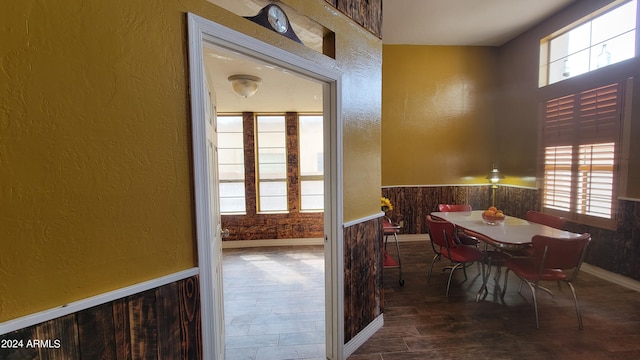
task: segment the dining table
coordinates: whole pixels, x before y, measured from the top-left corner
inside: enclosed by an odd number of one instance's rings
[[[487,296],[487,283],[492,265],[497,265],[498,269],[495,278],[496,288],[500,289],[498,283],[500,271],[499,259],[504,257],[500,254],[512,254],[527,248],[531,246],[533,236],[538,235],[569,239],[579,237],[579,234],[555,228],[516,217],[506,215],[503,221],[495,222],[485,221],[482,216],[483,210],[475,210],[471,211],[451,212],[432,212],[431,216],[447,220],[469,235],[476,238],[485,244],[484,251],[487,255],[487,264],[483,264],[483,283],[476,295],[476,302],[480,299],[482,292]],[[497,250],[488,250],[489,245]],[[484,270],[484,265],[488,265],[488,270]]]
[[[474,211],[452,212],[432,212],[431,215],[448,221],[454,224],[465,232],[497,248],[507,250],[514,249],[516,250],[531,245],[533,235],[539,235],[569,239],[579,237],[579,234],[555,228],[516,217],[506,215],[503,221],[491,224],[485,221],[482,217],[483,210],[472,210]]]

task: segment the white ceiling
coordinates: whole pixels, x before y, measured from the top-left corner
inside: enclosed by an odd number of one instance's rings
[[[383,0],[383,44],[482,46],[500,46],[576,0]],[[322,110],[322,86],[318,84],[268,64],[243,57],[221,49],[208,48],[205,55],[205,62],[212,86],[215,90],[219,112],[238,112],[242,111],[271,112],[288,111],[309,112]],[[253,97],[246,99],[238,96],[232,92],[228,77],[235,74],[247,74],[261,77],[263,80],[258,91]],[[256,14],[263,5],[272,1],[262,0],[207,0],[240,16],[251,16]],[[305,42],[304,33],[297,35]]]

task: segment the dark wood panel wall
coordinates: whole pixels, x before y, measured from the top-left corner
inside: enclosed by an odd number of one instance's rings
[[[382,229],[382,222],[380,218],[364,222],[344,228],[344,299],[345,343],[349,341],[383,312],[383,282]]]
[[[243,116],[245,178],[246,214],[238,215],[221,215],[222,228],[229,229],[230,236],[223,240],[247,240],[311,238],[322,238],[324,234],[324,212],[300,212],[299,186],[298,113],[285,113],[287,137],[288,206],[290,210],[286,213],[257,213],[256,164],[255,123],[255,114],[247,111]]]
[[[325,0],[357,23],[374,34],[379,38],[382,38],[382,0]]]
[[[41,360],[52,359],[78,360],[93,359],[202,359],[200,303],[198,277],[194,276],[189,278],[49,321],[0,336],[0,341],[14,340],[22,341],[22,346],[14,348],[0,348],[0,360],[37,359]],[[45,342],[42,346],[27,346],[30,340],[32,345],[34,340],[41,340]]]
[[[583,224],[567,222],[565,229],[574,232],[589,232],[592,236],[585,262],[609,271],[635,279],[640,281],[640,201],[619,200],[617,212],[619,221],[617,230],[609,230]],[[403,222],[402,232],[409,234],[422,234],[427,233],[426,215],[436,210],[438,203],[471,204],[474,209],[483,209],[491,205],[491,190],[489,185],[485,186],[397,187],[382,189],[382,195],[390,199],[395,209],[386,214],[395,222]],[[504,210],[507,215],[523,218],[530,209],[541,210],[540,191],[535,189],[500,186],[496,192],[495,205]]]

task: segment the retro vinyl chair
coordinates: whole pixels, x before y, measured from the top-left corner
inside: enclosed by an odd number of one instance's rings
[[[456,269],[462,268],[466,280],[467,280],[466,267],[470,263],[482,261],[485,255],[475,247],[470,246],[466,246],[456,243],[455,238],[455,234],[457,230],[454,224],[448,221],[444,220],[435,219],[428,215],[427,220],[429,228],[429,233],[431,240],[431,245],[435,254],[432,260],[428,276],[428,283],[430,280],[434,263],[443,257],[448,259],[452,262],[452,266],[446,267],[443,271],[449,269],[450,272],[447,284],[446,297],[448,296],[451,281],[453,274]],[[483,281],[487,281],[486,280],[483,273]]]
[[[517,257],[506,259],[505,264],[506,269],[502,296],[503,298],[506,291],[509,270],[511,271],[528,285],[532,292],[536,321],[536,327],[539,328],[539,321],[537,301],[537,291],[542,290],[554,296],[547,288],[540,286],[541,282],[549,281],[558,283],[563,280],[571,290],[574,300],[579,328],[584,329],[578,300],[573,283],[578,274],[585,255],[587,246],[591,240],[590,234],[585,233],[576,238],[566,239],[535,235],[532,239],[532,245],[535,257]]]
[[[533,210],[529,210],[526,214],[526,220],[532,222],[552,227],[558,229],[562,229],[565,223],[565,218],[548,214]]]
[[[469,212],[473,210],[471,205],[467,204],[438,204],[438,212]],[[479,242],[478,239],[472,236],[468,235],[461,231],[457,231],[455,235],[457,240],[462,244],[466,245],[477,246]]]

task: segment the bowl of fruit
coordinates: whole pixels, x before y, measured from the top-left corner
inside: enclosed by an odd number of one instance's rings
[[[484,223],[490,225],[496,225],[500,224],[504,221],[506,217],[503,212],[503,211],[499,209],[494,206],[492,206],[484,210],[482,214],[482,218]]]

